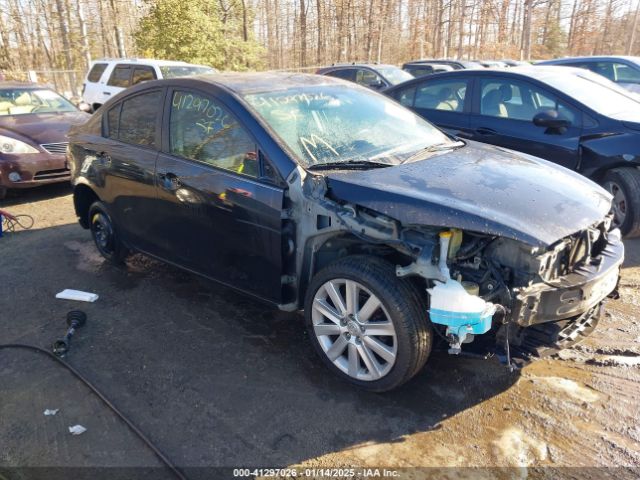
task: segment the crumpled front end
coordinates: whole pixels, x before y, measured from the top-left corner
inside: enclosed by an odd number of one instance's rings
[[[480,333],[497,332],[498,343],[502,345],[507,335],[512,343],[532,351],[536,345],[554,348],[561,348],[591,332],[601,315],[603,302],[607,297],[616,296],[621,267],[624,257],[624,248],[619,229],[611,229],[611,216],[607,217],[600,222],[556,242],[548,247],[536,247],[508,238],[452,230],[454,239],[459,236],[452,251],[451,245],[447,245],[447,266],[451,280],[464,286],[467,291],[493,306],[492,328]],[[464,298],[449,303],[454,319],[448,322],[431,314],[432,323],[445,325],[452,353],[460,353],[463,344],[473,340],[473,334],[477,333],[477,325],[469,323],[466,330],[460,329],[459,320],[469,313],[459,306]],[[430,302],[442,301],[436,297],[431,289]],[[442,285],[443,278],[430,281]],[[442,256],[442,244],[437,255]]]

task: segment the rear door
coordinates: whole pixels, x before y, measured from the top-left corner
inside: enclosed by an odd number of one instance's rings
[[[106,83],[98,94],[101,95],[102,103],[105,102],[115,95],[131,85],[131,78],[133,67],[131,64],[116,64],[111,73]]]
[[[83,85],[82,97],[84,101],[92,106],[97,103],[101,104],[103,103],[102,99],[103,97],[101,89],[103,85],[100,83],[104,73],[108,66],[109,63],[97,62],[93,64],[87,76]]]
[[[147,81],[154,80],[157,78],[156,73],[153,67],[149,66],[139,65],[133,67],[131,82],[131,86]]]
[[[472,139],[479,141],[520,151],[552,161],[571,169],[576,168],[579,158],[579,147],[582,128],[582,116],[579,110],[561,99],[554,93],[531,82],[508,76],[482,76],[478,78],[471,120]],[[557,130],[534,125],[533,119],[536,114],[546,110],[557,110],[560,116],[570,121],[571,125],[567,129]]]
[[[108,205],[117,227],[125,241],[139,249],[151,254],[159,254],[157,241],[158,217],[156,213],[155,169],[161,137],[160,132],[164,94],[165,89],[155,89],[126,97],[108,110],[104,116],[104,143],[96,148],[96,161],[102,173],[99,180],[104,192],[101,197]]]
[[[166,138],[157,164],[157,179],[160,213],[165,221],[162,236],[164,243],[164,258],[192,270],[270,301],[279,303],[281,299],[281,273],[282,267],[281,220],[284,192],[267,160],[262,154],[254,138],[219,99],[210,94],[188,89],[175,89],[170,91],[165,110],[166,122],[165,126]]]
[[[453,135],[464,137],[469,137],[469,115],[471,92],[471,80],[463,77],[451,77],[439,78],[434,76],[412,84],[395,92],[393,96],[401,103],[410,108],[424,118]]]

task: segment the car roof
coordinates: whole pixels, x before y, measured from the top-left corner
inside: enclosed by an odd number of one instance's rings
[[[636,63],[640,63],[640,57],[637,56],[613,55],[611,56],[585,56],[567,57],[545,60],[538,62],[538,64],[549,64],[566,62],[581,61],[586,61],[621,60],[627,60],[632,61]]]
[[[110,63],[133,64],[151,65],[164,66],[195,66],[208,67],[205,65],[193,64],[181,61],[167,60],[154,59],[142,58],[103,58],[101,59],[97,59],[92,63]]]
[[[394,90],[410,84],[419,83],[433,79],[441,80],[450,77],[472,77],[493,75],[519,77],[526,79],[531,79],[540,81],[545,83],[545,79],[554,76],[573,74],[577,74],[584,75],[586,70],[579,68],[551,65],[537,66],[527,65],[525,66],[518,66],[506,69],[493,67],[481,69],[467,69],[443,72],[438,73],[437,76],[421,77],[409,80],[398,85],[390,87],[384,90],[386,92]]]
[[[206,74],[174,79],[170,80],[176,82],[197,80],[221,87],[236,94],[241,95],[259,92],[285,90],[297,87],[331,85],[353,85],[349,82],[328,76],[302,73],[288,72],[251,72],[249,73],[224,73]],[[161,80],[157,82],[165,82]]]
[[[370,68],[374,69],[382,67],[395,67],[395,65],[388,64],[366,63],[346,63],[342,64],[336,64],[329,66],[321,67],[318,71],[323,71],[328,70],[344,68],[363,67]]]

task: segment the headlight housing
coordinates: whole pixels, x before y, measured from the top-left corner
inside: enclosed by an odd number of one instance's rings
[[[0,135],[0,153],[9,154],[17,154],[38,153],[38,150],[24,142],[7,136]]]

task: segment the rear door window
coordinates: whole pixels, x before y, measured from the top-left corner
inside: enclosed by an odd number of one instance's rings
[[[149,147],[155,147],[157,134],[157,120],[161,115],[162,94],[162,90],[156,90],[125,99],[122,104],[118,126],[118,139],[126,143]]]
[[[327,73],[327,75],[347,80],[351,81],[355,81],[355,74],[356,70],[354,69],[347,68],[345,69],[341,69],[332,71]]]
[[[156,79],[156,75],[154,70],[152,67],[144,66],[138,66],[134,68],[132,78],[131,85],[135,85],[142,82]]]
[[[94,83],[98,82],[101,78],[108,64],[104,63],[95,63],[91,69],[87,77],[87,81]]]
[[[127,65],[117,65],[114,69],[109,79],[108,84],[110,86],[125,88],[130,87],[131,67]]]
[[[420,84],[415,92],[414,108],[438,110],[456,112],[463,112],[467,89],[467,81],[459,79],[443,79],[441,80],[435,80]]]
[[[259,167],[255,143],[250,136],[223,105],[210,96],[188,91],[174,91],[172,98],[169,129],[170,141],[170,151],[174,155],[208,164],[218,168],[253,177],[259,177]]]

